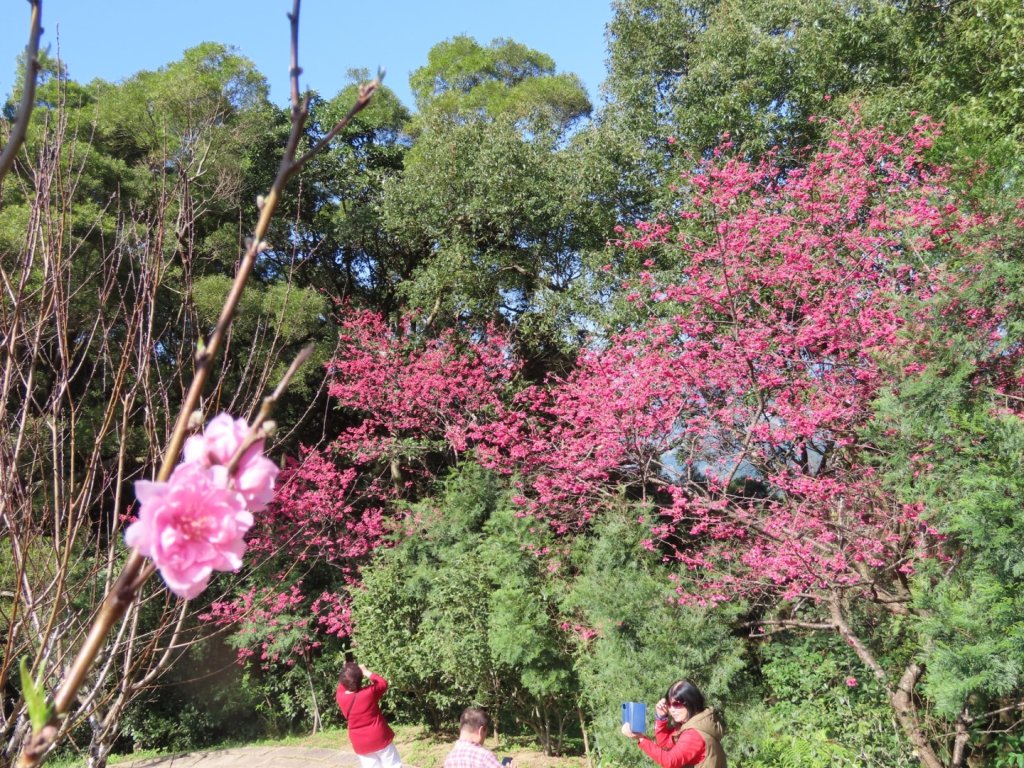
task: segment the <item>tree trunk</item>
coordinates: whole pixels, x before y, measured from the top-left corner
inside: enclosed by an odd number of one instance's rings
[[[589,742],[584,714],[581,707],[577,706],[577,712],[580,723],[587,768],[593,768],[593,762],[591,752],[589,746]]]
[[[973,719],[970,715],[968,708],[966,706],[956,718],[956,732],[950,768],[963,768],[966,761],[966,747],[970,740],[970,735],[969,726]]]
[[[860,660],[873,671],[881,683],[886,687],[898,721],[904,733],[914,746],[918,758],[924,768],[947,768],[939,758],[924,733],[917,716],[917,710],[912,693],[924,669],[915,663],[908,665],[900,679],[895,691],[891,690],[889,683],[889,676],[870,650],[853,631],[847,622],[843,613],[843,606],[840,598],[837,594],[830,602],[830,611],[833,625],[840,635],[852,648]]]
[[[312,734],[315,734],[322,730],[322,721],[316,693],[316,688],[312,679],[309,667],[309,662],[306,652],[303,655],[303,663],[311,693],[311,699],[313,711],[313,717]]]
[[[98,717],[90,716],[89,723],[93,732],[89,747],[88,757],[86,763],[87,768],[105,768],[112,748],[113,739]]]
[[[910,663],[901,677],[896,691],[891,694],[891,702],[903,731],[914,745],[919,759],[924,768],[946,768],[933,749],[925,736],[918,720],[916,707],[913,701],[913,690],[923,671],[917,663]]]

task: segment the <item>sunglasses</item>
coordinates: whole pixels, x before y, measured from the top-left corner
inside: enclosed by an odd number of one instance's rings
[[[681,700],[672,700],[668,702],[668,707],[679,708],[684,708],[687,706],[685,702]]]

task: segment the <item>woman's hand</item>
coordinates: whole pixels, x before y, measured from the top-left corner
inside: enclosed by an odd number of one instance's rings
[[[372,675],[372,672],[364,665],[359,663],[359,667],[362,672],[364,676],[368,677]]]
[[[669,717],[667,699],[662,698],[655,704],[655,714],[659,719],[663,719]]]
[[[639,740],[645,734],[633,732],[629,723],[623,723],[621,729],[622,734],[627,737],[635,740]]]

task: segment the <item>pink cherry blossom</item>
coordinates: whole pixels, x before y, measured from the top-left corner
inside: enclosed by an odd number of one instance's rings
[[[852,676],[847,677],[845,681],[847,686],[851,688],[857,687],[858,683],[857,679]]]
[[[626,256],[598,268],[615,276],[623,268],[622,295],[630,292],[637,319],[582,350],[571,369],[538,381],[524,375],[513,343],[493,328],[455,328],[423,337],[413,317],[394,324],[382,316],[346,309],[339,319],[342,345],[328,366],[331,394],[349,424],[329,447],[304,450],[282,474],[274,503],[248,538],[251,550],[298,560],[324,558],[340,570],[348,587],[358,582],[360,563],[385,541],[389,518],[402,516],[401,496],[429,489],[456,462],[473,460],[509,477],[519,514],[549,524],[568,543],[607,510],[620,508],[623,489],[649,500],[636,522],[650,530],[645,544],[664,553],[680,603],[712,604],[732,599],[821,601],[837,593],[870,597],[929,558],[946,556],[921,503],[903,504],[881,480],[870,435],[880,424],[873,402],[940,359],[919,328],[936,322],[959,325],[991,343],[990,356],[976,361],[996,392],[1019,391],[1021,348],[1005,348],[1006,298],[978,307],[962,297],[973,273],[944,265],[982,257],[997,244],[980,215],[961,209],[945,183],[950,170],[929,164],[923,155],[939,128],[924,119],[905,136],[838,122],[829,145],[794,169],[732,157],[725,142],[710,162],[684,176],[670,213],[614,230],[613,246]],[[341,636],[350,629],[342,591],[320,599],[310,591],[304,601],[319,632]],[[261,599],[275,610],[271,593],[237,598],[208,620],[227,622]],[[925,446],[911,469],[926,476],[933,457]],[[231,419],[214,442],[244,439]],[[906,255],[935,251],[931,259],[905,264]],[[199,443],[198,456],[216,457],[222,450]],[[628,266],[642,258],[645,272]]]
[[[205,588],[214,570],[233,571],[239,569],[246,546],[243,537],[254,522],[242,493],[228,488],[227,469],[221,466],[204,467],[200,462],[185,462],[176,468],[167,482],[138,481],[135,485],[136,495],[141,505],[138,519],[126,529],[125,538],[128,545],[153,561],[172,592],[185,599],[196,597]]]

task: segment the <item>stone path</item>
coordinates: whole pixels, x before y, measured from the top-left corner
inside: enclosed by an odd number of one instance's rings
[[[119,764],[117,768],[344,768],[359,765],[358,759],[354,753],[331,749],[278,746],[248,747],[191,753],[147,759]]]

